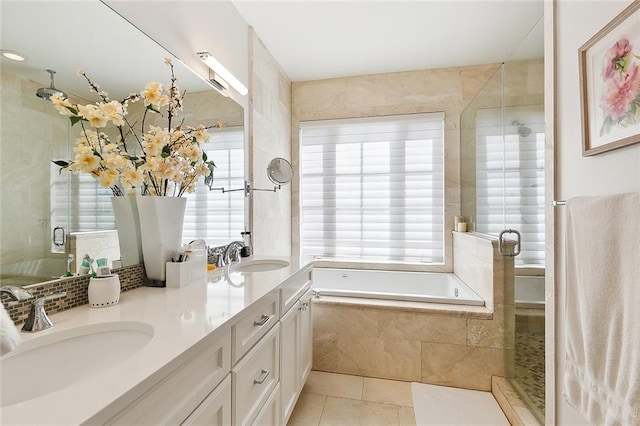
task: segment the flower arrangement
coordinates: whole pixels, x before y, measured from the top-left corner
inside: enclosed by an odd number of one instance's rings
[[[180,197],[195,190],[195,184],[200,177],[212,181],[214,164],[202,150],[202,145],[209,140],[208,128],[222,128],[219,122],[214,126],[184,127],[184,120],[175,125],[176,116],[183,108],[184,93],[180,93],[172,62],[168,58],[164,60],[171,70],[171,82],[167,85],[150,81],[140,93],[132,93],[122,101],[110,100],[108,93],[100,90],[81,69],[77,73],[88,81],[91,91],[97,94],[101,100],[93,104],[81,105],[73,104],[60,93],[54,94],[50,99],[54,106],[61,114],[69,116],[72,125],[79,124],[82,129],[73,149],[75,156],[73,161],[53,161],[56,165],[75,173],[88,173],[103,186],[111,189],[114,196],[131,195],[174,196]],[[127,118],[129,103],[144,101],[144,111],[139,128]],[[162,114],[163,108],[166,113],[167,127],[149,126],[145,129],[145,122],[148,114]],[[117,129],[117,141],[102,131],[110,122]]]
[[[640,56],[632,54],[632,46],[627,36],[621,36],[605,54],[602,73],[603,87],[600,102],[600,107],[603,112],[604,122],[600,131],[600,137],[608,132],[615,126],[626,127],[640,123]]]

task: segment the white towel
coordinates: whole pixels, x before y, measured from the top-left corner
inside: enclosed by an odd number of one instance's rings
[[[0,356],[15,349],[19,344],[21,340],[20,334],[15,325],[6,311],[1,302],[0,305]]]
[[[590,423],[600,425],[640,425],[640,193],[597,197],[578,197],[567,201],[566,339],[566,363],[564,379],[564,396]]]

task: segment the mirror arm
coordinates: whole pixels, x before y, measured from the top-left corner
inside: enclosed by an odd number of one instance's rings
[[[281,189],[281,186],[279,185],[275,186],[274,185],[273,189],[265,189],[255,188],[251,188],[251,191],[260,191],[271,192],[275,192],[279,189]]]
[[[211,187],[209,191],[220,191],[223,193],[235,192],[240,191],[244,191],[245,197],[249,196],[251,192],[256,191],[275,192],[279,189],[281,189],[281,185],[276,185],[271,189],[253,188],[249,182],[245,181],[243,188],[227,189],[223,187]]]

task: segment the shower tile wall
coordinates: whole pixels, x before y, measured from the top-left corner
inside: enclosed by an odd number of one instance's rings
[[[48,76],[43,72],[43,83],[29,80],[8,72],[3,71],[1,75],[1,103],[2,125],[0,129],[0,139],[2,146],[1,166],[2,184],[0,191],[2,202],[0,216],[2,220],[0,236],[2,249],[0,265],[9,264],[30,260],[51,257],[50,196],[51,159],[67,157],[68,129],[68,119],[62,116],[46,101],[35,96],[37,89],[49,85]]]

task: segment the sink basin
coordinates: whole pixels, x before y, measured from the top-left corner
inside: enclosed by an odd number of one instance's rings
[[[1,384],[1,405],[6,406],[29,400],[63,388],[126,359],[144,347],[154,335],[154,328],[146,323],[122,321],[83,326],[44,335],[24,342],[15,350],[0,358]]]
[[[289,266],[289,262],[285,260],[273,259],[260,259],[254,260],[244,261],[233,266],[231,269],[238,272],[259,272],[272,271],[284,268]]]

